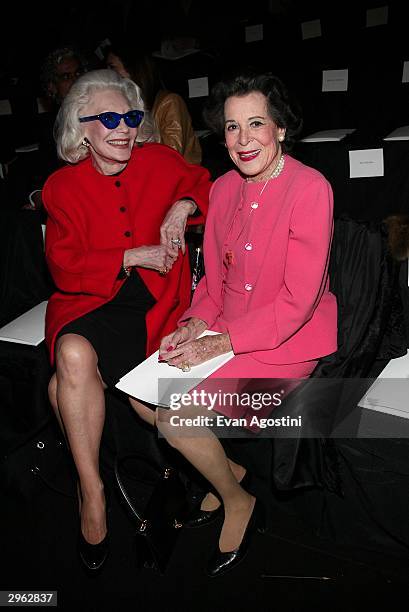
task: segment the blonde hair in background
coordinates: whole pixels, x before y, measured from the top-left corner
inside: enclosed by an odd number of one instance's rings
[[[132,110],[136,109],[144,110],[143,100],[139,88],[132,80],[120,77],[115,71],[108,69],[91,71],[78,78],[71,88],[63,102],[57,116],[54,128],[54,137],[56,141],[58,155],[61,159],[74,164],[86,158],[89,154],[89,150],[83,143],[84,134],[83,127],[78,118],[84,114],[84,109],[89,103],[94,92],[104,90],[114,90],[120,92],[128,102]],[[159,142],[158,130],[150,113],[145,111],[144,119],[139,127],[136,142]]]

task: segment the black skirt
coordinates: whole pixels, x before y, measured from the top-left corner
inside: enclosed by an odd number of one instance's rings
[[[113,387],[119,380],[123,376],[146,358],[146,347],[147,335],[145,318],[148,311],[156,302],[137,272],[134,270],[113,299],[107,303],[69,323],[61,329],[57,337],[70,333],[77,334],[87,339],[92,345],[98,357],[98,367],[103,380],[108,387]]]

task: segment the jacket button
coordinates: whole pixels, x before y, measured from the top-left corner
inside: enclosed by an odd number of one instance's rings
[[[251,206],[252,209],[257,209],[259,205],[257,202],[252,202],[250,206]]]
[[[253,288],[252,284],[248,283],[246,283],[244,287],[246,291],[251,291]]]
[[[122,211],[122,213],[126,212],[126,208],[125,206],[121,206],[119,209],[121,213]]]
[[[118,180],[116,180],[114,184],[115,184],[116,187],[120,187],[121,186],[121,182]]]
[[[245,244],[245,248],[247,251],[251,251],[253,248],[253,247],[252,243],[247,243]]]
[[[126,237],[131,237],[132,234],[131,231],[125,231],[124,234]]]

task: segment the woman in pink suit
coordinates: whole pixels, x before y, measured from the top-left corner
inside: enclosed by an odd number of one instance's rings
[[[213,374],[211,378],[305,378],[311,374],[319,358],[336,351],[337,325],[336,299],[329,291],[328,265],[333,225],[333,199],[330,185],[319,172],[302,164],[287,153],[301,127],[301,120],[294,110],[284,85],[272,74],[251,74],[233,78],[215,85],[205,115],[209,126],[223,137],[230,156],[237,168],[220,177],[212,187],[204,241],[205,274],[196,289],[191,307],[183,315],[176,330],[161,341],[160,355],[170,364],[186,370],[211,358],[233,350],[234,357]],[[215,577],[235,566],[242,558],[248,547],[249,537],[257,522],[258,510],[255,498],[239,485],[245,474],[245,469],[227,458],[220,441],[212,434],[202,437],[189,437],[173,430],[158,418],[158,425],[172,446],[176,447],[207,479],[218,495],[209,493],[189,522],[191,527],[206,524],[224,508],[224,521],[218,545],[208,565],[208,574]],[[221,332],[217,335],[198,338],[206,329]]]

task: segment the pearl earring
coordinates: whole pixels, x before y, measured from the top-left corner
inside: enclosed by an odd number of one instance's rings
[[[278,138],[279,142],[283,142],[285,137],[286,136],[280,135]]]
[[[82,141],[81,146],[87,147],[87,149],[90,145],[89,141],[85,138]]]

